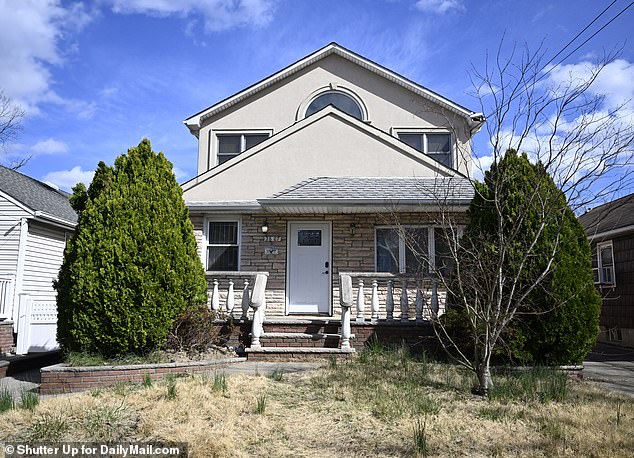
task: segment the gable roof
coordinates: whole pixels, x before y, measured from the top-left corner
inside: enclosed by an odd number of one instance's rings
[[[355,64],[395,83],[416,94],[466,118],[472,129],[478,129],[484,122],[484,115],[470,110],[409,79],[333,42],[324,47],[237,93],[187,118],[184,122],[193,134],[197,132],[204,120],[236,104],[258,92],[284,79],[322,59],[330,55],[335,54]]]
[[[70,194],[52,187],[40,181],[8,168],[0,165],[0,192],[4,193],[34,213],[34,216],[50,216],[54,219],[59,219],[64,221],[73,225],[77,222],[77,215],[69,203]],[[43,213],[46,215],[40,215],[37,213]]]
[[[438,174],[446,176],[463,175],[458,171],[448,167],[431,157],[417,150],[393,136],[338,109],[331,104],[321,110],[299,121],[244,152],[182,184],[182,190],[186,191],[220,174],[241,162],[246,160],[285,138],[326,117],[332,117],[353,126],[361,132],[379,139],[388,144],[395,150],[415,161],[425,165]]]
[[[579,219],[589,237],[600,235],[608,232],[624,230],[629,227],[634,228],[634,193],[633,193],[608,203],[599,206],[587,212],[579,217]]]

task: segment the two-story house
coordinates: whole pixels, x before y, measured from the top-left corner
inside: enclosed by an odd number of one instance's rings
[[[265,324],[279,324],[265,329],[265,334],[289,323],[326,323],[339,319],[339,273],[352,274],[358,304],[352,312],[354,323],[420,323],[424,307],[439,301],[435,286],[432,290],[428,268],[421,269],[420,251],[432,262],[440,262],[441,230],[433,216],[449,208],[460,222],[474,193],[469,178],[472,164],[471,138],[484,122],[483,116],[333,42],[276,73],[186,119],[185,124],[198,141],[198,176],[183,184],[184,197],[195,227],[201,258],[209,277],[212,306],[222,308],[231,287],[228,309],[239,318],[240,291],[256,272],[268,272]],[[277,331],[273,344],[284,343],[284,334]],[[329,333],[316,331],[308,336],[313,341]],[[419,249],[415,250],[403,234],[411,238]]]

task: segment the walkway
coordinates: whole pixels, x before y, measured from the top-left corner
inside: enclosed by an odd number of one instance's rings
[[[610,391],[621,393],[634,398],[634,348],[621,347],[609,344],[598,343],[588,356],[584,362],[584,368],[583,373],[584,379],[590,380],[595,382],[600,386]]]

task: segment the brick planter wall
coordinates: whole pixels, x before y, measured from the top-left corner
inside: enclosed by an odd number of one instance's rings
[[[7,369],[9,365],[9,362],[7,361],[0,361],[0,379],[5,377],[6,375]]]
[[[41,368],[41,377],[40,394],[57,394],[75,392],[96,388],[100,388],[112,386],[119,382],[141,383],[147,374],[154,380],[161,379],[169,375],[180,375],[196,373],[211,372],[227,366],[232,363],[244,361],[244,358],[232,358],[228,359],[200,361],[184,363],[171,363],[115,366],[71,367],[61,364]]]
[[[13,329],[13,322],[6,320],[4,321],[0,321],[0,355],[3,354],[9,353],[14,346]]]

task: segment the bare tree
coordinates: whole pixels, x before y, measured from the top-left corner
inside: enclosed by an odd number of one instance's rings
[[[545,61],[543,52],[531,53],[527,48],[504,59],[501,45],[492,63],[487,60],[484,71],[472,70],[472,82],[483,113],[487,114],[486,129],[491,143],[490,158],[496,168],[508,150],[525,152],[538,169],[521,201],[509,203],[508,187],[519,179],[511,169],[497,168],[495,174],[489,174],[484,184],[471,180],[475,198],[491,212],[493,233],[473,232],[462,237],[462,227],[451,207],[447,195],[436,194],[440,210],[429,218],[446,233],[445,254],[452,266],[451,274],[421,252],[421,259],[464,313],[471,345],[468,353],[448,330],[445,319],[433,317],[436,333],[446,350],[456,361],[476,374],[481,392],[486,394],[493,385],[491,374],[491,359],[509,325],[524,315],[547,312],[533,302],[535,291],[546,288],[557,265],[567,218],[585,208],[631,185],[634,141],[634,115],[626,104],[609,107],[602,96],[592,92],[593,84],[614,56],[607,56],[581,76],[571,75],[565,82],[544,78],[550,70],[542,65]],[[528,217],[536,220],[527,231]],[[416,243],[409,242],[411,250],[417,251]],[[559,306],[564,306],[569,298],[560,300]],[[546,237],[548,241],[547,250],[542,243]],[[551,179],[556,185],[554,193]]]
[[[15,141],[22,127],[21,123],[24,116],[24,110],[2,91],[0,89],[0,152],[6,154],[7,145]],[[26,157],[10,161],[9,168],[17,169],[26,164],[30,157]]]

